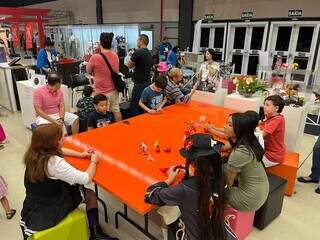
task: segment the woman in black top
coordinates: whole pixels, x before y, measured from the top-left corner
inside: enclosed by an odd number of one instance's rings
[[[226,182],[224,177],[222,161],[220,155],[220,149],[222,144],[215,141],[210,135],[204,134],[195,134],[187,138],[185,143],[185,147],[180,150],[180,154],[186,158],[186,174],[184,180],[176,186],[169,186],[174,182],[179,170],[172,166],[168,172],[168,177],[166,181],[154,184],[147,189],[145,201],[149,203],[160,205],[178,206],[181,212],[184,227],[182,227],[182,234],[181,239],[186,240],[227,240],[236,239],[236,237],[224,222],[224,210],[227,202],[226,193]]]

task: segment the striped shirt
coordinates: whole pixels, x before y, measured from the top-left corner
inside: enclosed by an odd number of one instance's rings
[[[165,95],[166,93],[167,99],[169,104],[174,104],[179,100],[182,102],[186,103],[189,102],[190,98],[190,96],[188,95],[184,95],[181,90],[178,84],[175,83],[170,80],[169,80],[165,90]]]

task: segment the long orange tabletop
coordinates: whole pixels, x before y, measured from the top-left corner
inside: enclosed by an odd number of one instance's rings
[[[66,138],[64,144],[65,147],[81,151],[88,147],[94,148],[102,153],[102,160],[98,163],[94,181],[101,187],[109,192],[140,214],[144,215],[152,210],[154,206],[144,203],[144,195],[147,187],[154,183],[165,180],[166,177],[160,169],[169,167],[178,164],[184,164],[185,160],[179,155],[179,150],[183,145],[183,139],[186,128],[186,122],[199,121],[201,116],[205,116],[206,122],[210,122],[219,127],[223,127],[228,116],[233,110],[192,101],[189,105],[178,104],[165,108],[162,114],[153,115],[145,114],[134,118],[128,119],[128,122],[121,122]],[[89,160],[73,158],[67,158],[67,161],[75,167],[81,170],[85,170],[88,166]],[[152,161],[147,155],[143,155],[140,150],[141,141],[148,145],[148,152],[152,155]],[[154,144],[158,141],[161,151],[157,154]],[[204,132],[200,122],[196,132]],[[169,154],[162,150],[168,147],[172,148]]]

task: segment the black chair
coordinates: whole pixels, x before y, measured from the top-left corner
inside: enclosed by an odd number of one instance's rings
[[[85,86],[90,84],[90,81],[88,77],[84,74],[75,74],[70,76],[69,85],[67,85],[71,88],[72,92],[72,101],[71,105],[73,108],[74,92],[82,92],[83,89],[82,88],[80,89],[79,87]],[[77,90],[74,90],[75,89]]]
[[[21,81],[28,80],[28,76],[27,72],[25,68],[20,68],[16,69],[11,69],[13,88],[16,101],[17,110],[21,110],[21,108],[18,91],[16,82]],[[18,64],[14,66],[16,66],[22,65]]]
[[[256,210],[254,221],[254,226],[259,229],[262,230],[269,224],[277,217],[279,216],[282,210],[283,202],[287,180],[275,175],[267,173],[267,175],[269,182],[269,194],[267,199],[263,206],[257,211]]]

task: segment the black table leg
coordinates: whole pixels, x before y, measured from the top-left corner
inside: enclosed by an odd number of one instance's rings
[[[97,198],[97,199],[102,205],[104,209],[105,218],[105,222],[108,222],[108,216],[107,207],[104,201],[100,198],[99,199],[98,191],[98,187],[96,183],[95,186],[95,191]]]
[[[128,216],[128,211],[127,206],[128,205],[124,204],[124,211],[123,213],[119,211],[115,213],[115,226],[118,230],[119,226],[119,216],[120,216],[126,220],[126,221],[132,225],[141,232],[145,235],[150,239],[153,240],[157,240],[157,238],[155,237],[150,233],[148,228],[149,224],[148,217],[148,213],[144,215],[145,223],[145,228],[142,227],[135,222],[131,219]]]

